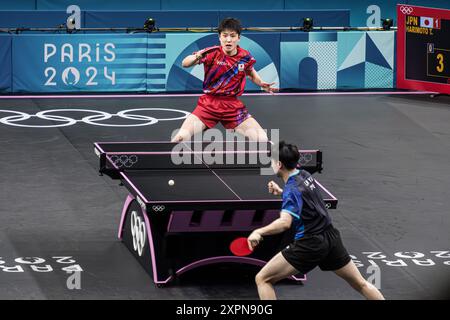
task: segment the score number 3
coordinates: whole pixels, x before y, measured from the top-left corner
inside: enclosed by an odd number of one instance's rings
[[[438,53],[436,57],[438,61],[438,67],[437,65],[436,70],[440,73],[442,73],[444,70],[444,57],[442,53]]]

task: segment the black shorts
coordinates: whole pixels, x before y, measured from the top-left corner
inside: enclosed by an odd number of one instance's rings
[[[325,271],[333,271],[342,268],[352,260],[342,242],[339,231],[331,225],[321,233],[314,235],[307,235],[303,238],[296,240],[283,250],[281,252],[285,259],[297,270],[304,275],[318,266]]]

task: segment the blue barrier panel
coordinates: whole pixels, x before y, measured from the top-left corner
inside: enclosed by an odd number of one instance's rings
[[[69,15],[64,11],[47,11],[26,10],[22,11],[0,11],[0,28],[16,28],[20,27],[33,28],[55,28],[62,24],[65,26]],[[84,19],[82,17],[82,22]]]
[[[249,0],[245,1],[237,0],[231,0],[224,2],[219,2],[207,0],[198,0],[188,2],[184,0],[132,0],[128,1],[116,0],[105,1],[101,0],[23,0],[19,1],[13,0],[4,0],[0,2],[0,10],[60,10],[65,11],[68,6],[74,4],[78,5],[82,11],[91,10],[114,10],[118,11],[131,10],[253,10],[326,10],[339,9],[351,11],[351,20],[350,22],[352,26],[372,26],[374,22],[379,24],[381,18],[385,18],[390,17],[395,19],[396,15],[396,5],[397,1],[391,0],[350,0],[343,2],[332,0],[324,0],[317,2],[306,0]],[[450,9],[450,1],[446,0],[405,0],[400,3]]]
[[[337,88],[342,89],[369,88],[393,88],[394,84],[394,55],[395,31],[387,32],[347,32],[338,34]]]
[[[254,67],[263,81],[270,83],[274,82],[274,86],[278,88],[280,87],[280,76],[279,72],[280,68],[280,54],[279,45],[281,37],[280,33],[247,33],[241,36],[240,45],[252,54],[256,61]],[[248,90],[262,90],[250,81],[247,81],[245,89]]]
[[[167,75],[165,86],[165,91],[198,91],[202,90],[202,84],[204,77],[204,70],[202,65],[197,65],[190,68],[182,68],[181,61],[188,55],[203,48],[219,44],[218,38],[217,34],[205,33],[198,34],[166,34],[166,43],[167,49],[165,74]],[[260,74],[264,81],[270,82],[274,82],[277,87],[279,84],[279,49],[278,45],[273,45],[280,42],[280,33],[247,33],[241,36],[240,45],[251,53],[256,60],[255,68]],[[260,88],[247,81],[246,90],[259,90]],[[148,89],[151,91],[159,91],[154,87]]]
[[[142,27],[145,20],[150,17],[155,18],[157,27],[188,27],[192,28],[199,27],[216,27],[221,19],[228,17],[235,17],[241,20],[244,27],[270,27],[301,26],[303,17],[313,17],[315,25],[326,26],[349,26],[349,10],[335,10],[271,11],[158,11],[101,11],[81,10],[81,26],[89,28]],[[27,27],[36,28],[50,28],[65,24],[69,15],[64,11],[51,11],[33,10],[31,11],[0,11],[0,27],[5,28]]]
[[[0,1],[0,10],[34,10],[36,9],[36,5],[35,0],[23,0],[19,1],[15,0],[4,0]]]
[[[83,10],[153,10],[161,10],[161,0],[130,0],[126,1],[120,0],[110,0],[106,1],[102,0],[75,0],[77,1],[69,0],[35,0],[37,4],[37,9],[42,10],[66,10],[67,7],[71,5],[77,5]]]
[[[146,83],[146,87],[148,92],[159,91],[166,91],[166,84],[167,74],[166,70],[169,68],[169,64],[167,60],[169,55],[169,50],[166,39],[167,35],[163,33],[157,33],[148,35],[147,56]]]
[[[180,65],[183,58],[188,55],[203,48],[219,44],[217,34],[205,33],[192,33],[184,34],[168,33],[166,36],[166,43],[167,47],[166,54],[166,65],[164,71],[166,79],[161,82],[165,84],[166,90],[171,91],[184,91],[201,90],[203,78],[203,66],[197,65],[191,68],[184,68]],[[149,91],[159,91],[154,87],[148,87]]]
[[[12,73],[11,66],[12,58],[11,54],[12,42],[12,36],[8,35],[3,35],[3,33],[0,37],[0,59],[1,63],[0,70],[0,92],[11,92],[12,89],[11,84],[11,79]]]
[[[199,49],[219,44],[218,35],[214,33],[154,33],[152,34],[128,34],[14,35],[1,37],[6,43],[1,51],[3,64],[1,69],[2,79],[1,91],[11,91],[11,84],[8,85],[10,62],[7,55],[12,53],[12,91],[17,92],[96,92],[145,91],[152,92],[201,91],[204,73],[203,66],[199,65],[189,68],[181,68],[181,62],[184,57]],[[254,56],[256,60],[255,68],[265,82],[271,82],[283,89],[331,90],[340,89],[393,88],[394,70],[395,31],[380,32],[291,32],[285,33],[249,32],[242,35],[240,45]],[[247,82],[246,90],[260,90],[254,84]],[[8,50],[7,39],[12,39],[12,51]]]
[[[161,9],[164,10],[282,10],[284,7],[284,0],[248,0],[244,1],[240,0],[215,1],[201,0],[189,1],[181,0],[161,0]]]
[[[317,62],[311,58],[309,58],[309,33],[288,33],[281,35],[280,44],[280,71],[281,77],[280,81],[281,88],[300,88],[313,90],[317,89]]]
[[[318,1],[298,0],[285,0],[285,9],[325,9],[329,10],[334,9],[349,9],[351,13],[350,25],[355,27],[362,26],[373,26],[372,23],[376,22],[379,26],[381,18],[391,18],[396,19],[396,5],[399,1],[391,0],[349,0],[345,1],[327,0]]]
[[[309,17],[314,19],[314,24],[320,26],[330,26],[334,27],[339,26],[349,26],[350,20],[350,10],[289,10],[285,11],[281,10],[277,11],[248,11],[236,10],[234,11],[220,11],[219,16],[219,20],[222,20],[223,18],[232,17],[240,19],[244,27],[271,27],[302,26],[304,17]]]
[[[280,46],[280,62],[281,88],[297,88],[310,90],[337,89],[388,88],[393,88],[394,70],[394,48],[395,34],[392,30],[388,32],[338,32],[295,34],[282,34]]]
[[[146,19],[152,17],[156,22],[156,26],[161,28],[172,27],[217,27],[218,21],[218,11],[192,11],[190,12],[182,11],[124,11],[120,12],[116,11],[87,11],[85,17],[85,24],[87,28],[116,27],[133,27],[142,28]]]
[[[146,91],[147,53],[147,35],[96,35],[25,35],[13,36],[13,84],[14,92],[68,92],[91,91]]]

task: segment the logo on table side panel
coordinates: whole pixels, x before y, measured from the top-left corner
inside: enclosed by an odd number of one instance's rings
[[[139,161],[137,155],[113,155],[111,156],[110,157],[111,161],[113,162],[116,167],[121,168],[123,167],[130,168]]]
[[[305,165],[311,161],[312,161],[313,156],[311,155],[313,154],[307,153],[300,153],[299,162],[301,165]]]
[[[123,110],[113,114],[99,110],[79,109],[73,109],[66,108],[62,109],[57,109],[40,111],[35,114],[29,114],[25,112],[13,110],[0,110],[0,113],[6,113],[13,114],[0,118],[0,123],[11,126],[31,128],[54,128],[71,126],[80,123],[91,125],[107,127],[136,127],[153,125],[161,121],[172,121],[184,119],[191,113],[183,110],[164,108],[140,108]],[[181,114],[170,118],[158,118],[148,115],[138,113],[147,112],[162,112],[173,112]],[[136,123],[118,124],[120,123],[106,123],[103,121],[113,119],[120,119],[131,120]],[[93,114],[78,118],[67,117],[67,113],[73,113],[73,112]],[[36,120],[36,119],[48,121],[50,124],[45,124],[22,123],[28,120]],[[60,115],[54,114],[59,112]],[[65,113],[65,115],[60,114]]]
[[[153,205],[152,208],[153,211],[157,212],[161,212],[165,210],[165,206],[163,205]]]
[[[131,232],[133,240],[133,247],[135,251],[139,254],[137,255],[142,256],[143,251],[146,241],[146,227],[144,222],[141,218],[137,213],[136,211],[132,211],[131,216]]]

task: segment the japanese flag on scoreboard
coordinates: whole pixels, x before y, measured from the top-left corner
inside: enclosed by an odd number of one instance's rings
[[[420,27],[433,28],[434,22],[432,17],[420,17]]]

